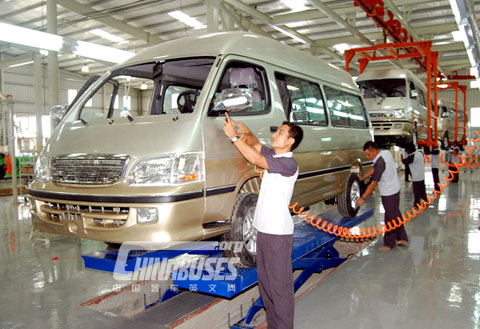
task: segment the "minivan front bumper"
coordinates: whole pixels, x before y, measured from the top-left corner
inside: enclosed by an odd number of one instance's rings
[[[31,205],[32,221],[34,227],[47,232],[114,243],[122,243],[126,241],[152,241],[195,240],[204,238],[204,231],[202,225],[205,197],[204,191],[190,192],[161,196],[101,196],[48,192],[28,189],[28,194]],[[157,210],[158,218],[155,222],[147,223],[138,223],[137,215],[140,208]]]
[[[411,136],[413,130],[413,126],[411,121],[406,120],[390,119],[378,119],[372,120],[372,124],[374,131],[374,136],[402,136],[407,137]]]

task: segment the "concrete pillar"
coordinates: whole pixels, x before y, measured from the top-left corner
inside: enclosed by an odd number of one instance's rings
[[[34,86],[34,104],[36,116],[37,138],[37,151],[38,153],[42,150],[43,146],[42,117],[44,113],[42,95],[42,61],[41,56],[38,52],[34,54],[33,74]]]
[[[8,144],[7,137],[7,126],[6,111],[5,107],[0,107],[1,111],[0,116],[1,114],[2,126],[2,147],[1,151],[5,152],[7,151],[6,149]],[[5,86],[4,69],[0,69],[0,91],[5,94]],[[0,63],[3,59],[3,54],[0,54]]]
[[[8,132],[8,153],[10,154],[12,173],[12,188],[13,198],[12,202],[17,205],[18,201],[18,193],[17,186],[18,188],[17,180],[16,171],[17,173],[16,166],[16,162],[15,141],[14,128],[13,111],[14,111],[12,102],[8,106],[4,106],[6,115]]]
[[[59,104],[59,76],[58,59],[57,52],[49,51],[48,56],[48,74],[49,96],[49,103],[50,107]],[[47,33],[57,34],[57,0],[47,0]]]

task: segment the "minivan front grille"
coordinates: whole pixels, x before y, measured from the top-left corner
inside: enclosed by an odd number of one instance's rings
[[[378,122],[380,123],[374,122],[372,122],[372,127],[373,125],[374,130],[390,130],[392,128],[393,124],[391,123],[384,123]]]
[[[112,184],[121,180],[128,161],[128,156],[124,155],[83,154],[79,155],[64,155],[51,158],[51,178],[55,183],[76,184],[99,185]]]
[[[70,221],[81,220],[85,226],[108,227],[114,228],[119,227],[125,224],[128,218],[130,208],[126,207],[116,207],[96,206],[76,205],[53,202],[44,202],[40,207],[41,212],[47,214],[50,221],[60,224],[64,223],[66,221]]]
[[[386,113],[369,113],[369,116],[372,118],[382,118],[387,117]]]

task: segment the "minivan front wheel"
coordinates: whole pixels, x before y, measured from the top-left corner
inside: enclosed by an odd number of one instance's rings
[[[348,179],[345,189],[342,194],[338,196],[337,203],[337,207],[340,214],[345,217],[354,217],[357,213],[359,209],[356,205],[356,201],[360,198],[361,194],[361,187],[360,182],[357,175],[353,173],[351,173]]]
[[[234,207],[231,219],[231,230],[222,236],[222,241],[235,242],[227,245],[229,245],[233,247],[223,251],[224,257],[234,257],[239,258],[241,265],[249,267],[256,265],[256,246],[257,232],[253,225],[253,221],[258,195],[255,193],[240,193],[237,197]],[[233,246],[242,246],[241,250]]]

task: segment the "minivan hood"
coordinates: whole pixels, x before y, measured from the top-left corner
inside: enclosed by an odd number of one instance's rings
[[[388,114],[391,110],[404,109],[408,109],[407,98],[405,97],[390,97],[383,99],[379,97],[373,98],[364,99],[367,109],[369,113],[384,113]]]
[[[45,149],[44,154],[49,157],[70,154],[121,154],[130,156],[131,160],[145,156],[168,153],[191,151],[203,151],[203,144],[197,118],[194,114],[184,114],[180,116],[164,115],[136,118],[131,122],[126,118],[116,118],[112,121],[107,119],[93,120],[85,124],[80,121],[62,123],[55,131]]]

